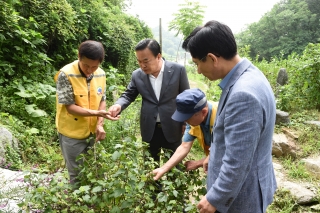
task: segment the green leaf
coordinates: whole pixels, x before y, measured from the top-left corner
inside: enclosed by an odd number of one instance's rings
[[[26,105],[25,108],[29,115],[33,117],[38,117],[47,116],[47,113],[44,111],[39,109],[35,109],[36,105],[34,104],[30,104],[32,105]]]
[[[145,182],[140,182],[138,185],[138,189],[140,190],[141,189],[145,186]]]
[[[82,186],[79,188],[80,192],[88,192],[90,190],[90,186],[88,185],[84,185],[86,186]]]
[[[121,152],[117,151],[115,151],[112,156],[112,160],[116,161],[121,155]]]
[[[116,206],[114,206],[111,211],[111,213],[120,213],[120,208]]]
[[[123,194],[125,193],[125,189],[118,189],[120,188],[116,189],[115,190],[113,194],[115,198],[119,197]]]
[[[89,202],[90,200],[90,196],[86,194],[86,195],[82,197],[85,202]]]
[[[30,134],[38,134],[39,132],[39,130],[35,128],[30,128],[32,129],[27,129],[26,132]]]
[[[158,195],[158,201],[161,202],[167,202],[168,196],[162,192],[161,191]]]
[[[109,91],[113,91],[118,87],[116,85],[113,85],[109,87],[108,89]]]
[[[25,90],[23,90],[19,92],[15,92],[15,94],[19,96],[24,98],[28,98],[33,97],[33,95],[28,93],[27,94]]]
[[[121,205],[121,208],[127,208],[132,206],[132,204],[131,203],[127,201],[123,201]]]
[[[176,198],[178,196],[178,192],[175,190],[174,189],[173,193]]]
[[[92,193],[94,193],[102,191],[102,187],[101,186],[97,186],[92,189]]]

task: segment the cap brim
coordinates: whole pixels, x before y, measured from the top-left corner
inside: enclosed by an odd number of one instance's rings
[[[184,114],[186,113],[181,113],[176,110],[172,116],[171,118],[176,121],[180,122],[184,122],[189,119],[189,118],[193,116],[194,113]]]

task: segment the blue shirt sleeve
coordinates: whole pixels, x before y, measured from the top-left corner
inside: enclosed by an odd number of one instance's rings
[[[196,137],[189,134],[189,132],[191,128],[189,124],[187,124],[186,127],[183,137],[183,142],[189,142],[194,141],[194,140]]]

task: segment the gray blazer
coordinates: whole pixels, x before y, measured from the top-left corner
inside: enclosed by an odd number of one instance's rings
[[[273,92],[268,81],[260,70],[253,65],[245,58],[229,80],[221,95],[214,127],[213,141],[210,150],[210,158],[208,167],[207,186],[207,190],[206,199],[222,213],[264,213],[268,205],[272,202],[274,193],[277,188],[272,161],[272,138],[275,124],[276,110],[274,96]]]
[[[142,103],[140,115],[140,128],[143,141],[150,142],[154,132],[156,122],[157,114],[159,114],[164,135],[168,142],[180,142],[182,135],[182,123],[174,121],[171,117],[176,109],[176,96],[186,89],[189,89],[189,84],[185,68],[177,63],[166,61],[164,69],[163,78],[160,96],[158,101],[155,94],[149,79],[149,76],[143,72],[140,68],[136,70],[132,73],[131,81],[126,90],[116,102],[116,104],[120,104],[122,111],[134,101],[139,94],[142,96]]]

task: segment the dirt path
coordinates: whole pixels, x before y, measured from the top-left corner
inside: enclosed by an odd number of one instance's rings
[[[189,80],[190,88],[198,88],[202,90],[204,92],[206,92],[208,89],[208,87],[205,83],[197,81]]]

